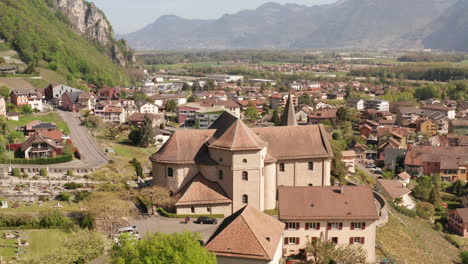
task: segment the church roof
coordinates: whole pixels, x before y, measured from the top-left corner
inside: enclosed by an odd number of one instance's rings
[[[240,119],[236,119],[222,134],[216,133],[214,135],[209,141],[209,147],[236,151],[237,150],[257,150],[261,149],[266,146],[266,142],[261,139],[248,128]]]
[[[282,116],[280,125],[283,126],[298,126],[295,114],[294,105],[293,101],[292,100],[291,93],[289,93],[285,108]]]
[[[279,159],[329,158],[333,157],[333,155],[327,134],[323,125],[316,125],[281,127],[249,128],[239,120],[226,112],[207,130],[177,130],[158,152],[152,155],[150,159],[155,162],[182,164],[194,163],[201,164],[216,164],[209,155],[208,148],[216,148],[229,150],[233,151],[238,150],[251,150],[260,149],[267,145],[267,153],[266,162],[272,162]]]
[[[284,228],[284,224],[276,219],[261,212],[249,205],[247,205],[224,220],[208,241],[205,247],[217,255],[242,258],[253,259],[272,260],[279,245]]]
[[[218,183],[207,180],[201,173],[198,173],[175,194],[181,194],[181,198],[177,201],[176,206],[187,205],[203,204],[207,205],[212,204],[217,204],[232,203],[232,200],[228,198],[226,194]]]

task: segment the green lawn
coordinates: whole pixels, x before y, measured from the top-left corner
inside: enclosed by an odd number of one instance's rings
[[[45,122],[51,122],[56,123],[60,130],[62,130],[65,134],[69,134],[70,130],[66,122],[56,113],[49,113],[47,114],[42,114],[22,115],[20,116],[18,121],[9,120],[8,123],[9,129],[13,131],[16,127],[21,126],[23,126],[30,122],[35,120],[39,120]]]
[[[33,257],[41,255],[45,252],[53,250],[66,238],[71,234],[63,230],[32,230],[29,234],[29,240],[28,255]]]
[[[25,79],[25,80],[37,89],[45,89],[50,83],[47,81],[43,79]]]
[[[79,211],[79,209],[80,205],[75,203],[70,204],[66,202],[52,201],[46,201],[48,202],[43,202],[41,206],[40,207],[38,203],[34,203],[30,206],[26,206],[25,204],[19,204],[21,205],[17,208],[12,208],[0,209],[0,213],[7,214],[35,214],[52,209],[59,203],[62,205],[62,209],[58,209],[62,212],[74,212]],[[9,203],[10,207],[13,204]]]
[[[114,150],[117,155],[125,156],[126,157],[130,159],[137,158],[138,160],[142,160],[142,159],[146,161],[149,157],[149,156],[153,154],[157,151],[157,147],[155,147],[143,148],[130,145],[127,141],[122,140],[122,141],[112,144]]]

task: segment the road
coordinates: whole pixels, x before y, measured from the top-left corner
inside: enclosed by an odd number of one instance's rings
[[[138,227],[138,232],[142,235],[149,233],[159,232],[166,233],[174,233],[186,231],[200,233],[202,237],[205,242],[211,235],[219,225],[222,221],[222,219],[218,219],[218,224],[213,225],[209,224],[205,225],[197,224],[192,221],[196,220],[193,217],[189,223],[185,224],[183,218],[166,218],[158,215],[152,216],[143,216],[141,215],[129,221],[130,224]]]
[[[70,137],[73,143],[78,149],[81,155],[81,160],[74,160],[70,162],[58,164],[44,165],[37,165],[13,164],[12,167],[25,168],[44,168],[67,169],[92,169],[101,167],[103,165],[108,163],[108,159],[104,151],[100,148],[98,144],[86,128],[80,125],[81,123],[78,114],[75,113],[58,110],[59,114],[68,125],[70,129]],[[10,166],[7,164],[0,164],[0,167],[5,168]]]

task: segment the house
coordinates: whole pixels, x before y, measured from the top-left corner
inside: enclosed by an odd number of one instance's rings
[[[10,74],[15,75],[18,70],[18,66],[14,65],[0,65],[0,74]]]
[[[39,133],[47,131],[51,131],[58,130],[58,128],[56,124],[54,123],[44,122],[37,120],[35,120],[25,125],[24,129],[24,133],[27,135],[31,135],[39,132]]]
[[[248,204],[262,211],[276,208],[277,187],[282,185],[289,186],[330,186],[330,168],[333,155],[328,136],[323,125],[250,128],[238,118],[226,111],[207,130],[176,130],[169,140],[154,154],[150,158],[152,165],[153,184],[166,187],[174,193],[180,193],[187,185],[186,183],[202,177],[210,182],[217,183],[221,188],[222,192],[211,184],[205,184],[206,188],[210,188],[233,201],[229,205],[229,212],[233,213]],[[189,212],[196,212],[201,208],[206,208],[206,202],[193,200]],[[227,210],[224,205],[219,205],[216,209],[214,204],[212,210]],[[176,205],[176,210],[187,212],[187,208]]]
[[[8,120],[19,121],[19,114],[16,112],[7,112],[6,115]]]
[[[368,138],[372,135],[373,131],[372,127],[367,124],[362,124],[364,125],[360,125],[359,131],[361,136],[365,136],[363,137]]]
[[[58,102],[58,100],[62,97],[64,93],[69,92],[81,92],[82,90],[68,86],[59,84],[50,84],[44,91],[45,99],[50,100]]]
[[[353,150],[348,150],[346,151],[342,151],[342,157],[341,161],[345,164],[345,166],[350,173],[355,173],[356,171],[355,164],[357,155],[355,151]]]
[[[141,100],[136,102],[135,101],[135,106],[136,106],[139,113],[140,113],[147,114],[145,113],[152,114],[158,114],[159,111],[158,106],[147,101]]]
[[[29,100],[28,98],[29,96],[28,92],[24,91],[14,90],[10,92],[10,102],[14,105],[20,107],[28,104]]]
[[[432,136],[437,134],[437,124],[433,121],[431,119],[425,118],[420,118],[416,120],[416,132]]]
[[[21,144],[20,148],[24,155],[26,159],[49,158],[57,156],[58,151],[59,147],[55,142],[55,141],[51,139],[46,137],[39,132],[37,132],[28,137],[26,141]]]
[[[404,163],[406,171],[413,176],[430,175],[437,173],[441,175],[442,182],[451,182],[459,180],[466,181],[468,176],[467,172],[468,166],[468,147],[445,147],[423,146],[413,146],[407,153]]]
[[[279,220],[285,224],[283,249],[286,255],[298,254],[304,250],[308,239],[320,239],[324,241],[330,241],[338,245],[343,244],[360,246],[367,251],[367,262],[375,262],[376,258],[375,252],[376,240],[376,222],[379,218],[378,212],[372,189],[367,186],[319,186],[293,187],[279,186],[278,191],[278,210]]]
[[[7,115],[6,106],[6,101],[4,97],[0,96],[0,116],[5,116]]]
[[[62,108],[68,111],[74,112],[78,112],[81,110],[91,110],[93,109],[96,102],[95,97],[92,93],[88,92],[81,91],[79,92],[67,92],[62,95]]]
[[[389,111],[389,108],[390,106],[388,101],[374,99],[364,100],[364,109],[374,109],[378,111]]]
[[[128,117],[128,122],[130,126],[139,127],[140,127],[144,124],[145,116],[148,116],[152,121],[152,127],[159,127],[162,122],[163,118],[162,119],[161,115],[150,114],[140,113],[134,113]]]
[[[207,129],[219,118],[221,114],[225,111],[224,108],[216,107],[209,107],[205,108],[202,108],[195,112],[195,119],[194,128],[201,129]]]
[[[178,123],[182,124],[186,127],[191,127],[196,125],[197,119],[197,112],[198,114],[198,120],[205,120],[208,122],[210,118],[212,119],[222,111],[228,111],[236,117],[240,118],[241,104],[230,100],[206,99],[199,102],[191,102],[177,107],[176,112]],[[212,113],[208,115],[204,116],[204,113]],[[209,126],[202,126],[206,128]]]
[[[411,192],[404,184],[397,180],[385,179],[377,179],[376,188],[377,192],[383,195],[384,197],[393,201],[398,205],[403,206],[409,209],[413,209],[416,204],[409,195]]]
[[[448,228],[460,236],[467,238],[468,236],[468,208],[459,208],[449,212],[448,219]]]
[[[394,180],[396,180],[405,185],[406,186],[410,183],[411,177],[411,175],[409,174],[405,171],[395,176]]]
[[[415,123],[416,121],[420,116],[422,112],[422,110],[415,107],[407,106],[401,106],[403,107],[398,107],[396,110],[397,117],[396,118],[396,123],[401,126],[406,124]]]
[[[450,133],[461,135],[468,135],[468,120],[466,119],[462,120],[452,120],[450,121],[449,130]]]
[[[282,256],[282,245],[284,224],[274,218],[259,211],[252,206],[247,205],[225,219],[223,221],[208,240],[205,247],[208,250],[216,254],[217,264],[277,264],[281,262]]]
[[[359,110],[364,110],[364,100],[360,98],[349,98],[346,102],[346,107],[353,108]]]
[[[455,119],[455,115],[456,113],[455,108],[451,107],[448,107],[442,104],[434,104],[430,105],[426,105],[421,107],[421,109],[423,109],[435,111],[443,113],[445,116],[452,120]]]
[[[173,101],[177,104],[175,105],[182,105],[187,103],[187,99],[185,94],[162,94],[158,95],[152,96],[149,98],[151,99],[154,101],[154,104],[160,107],[164,107],[168,101]]]
[[[309,115],[308,119],[308,123],[311,124],[317,124],[319,123],[327,120],[331,122],[332,121],[337,118],[336,117],[337,109],[335,108],[322,108],[324,109],[319,109],[314,111],[313,113]]]
[[[126,117],[124,108],[123,107],[111,106],[105,106],[105,107],[99,110],[100,111],[95,111],[95,115],[102,118],[102,120],[106,123],[117,125],[119,125],[125,123],[126,121],[125,117]]]

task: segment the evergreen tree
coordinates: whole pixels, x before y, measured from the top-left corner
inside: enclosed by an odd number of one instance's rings
[[[280,123],[280,119],[279,115],[278,108],[275,108],[273,112],[272,117],[270,121],[276,126],[278,126]]]
[[[141,129],[142,136],[140,144],[140,146],[146,147],[155,143],[155,134],[153,130],[153,125],[152,127],[153,122],[150,116],[151,115],[145,115],[143,125]]]

